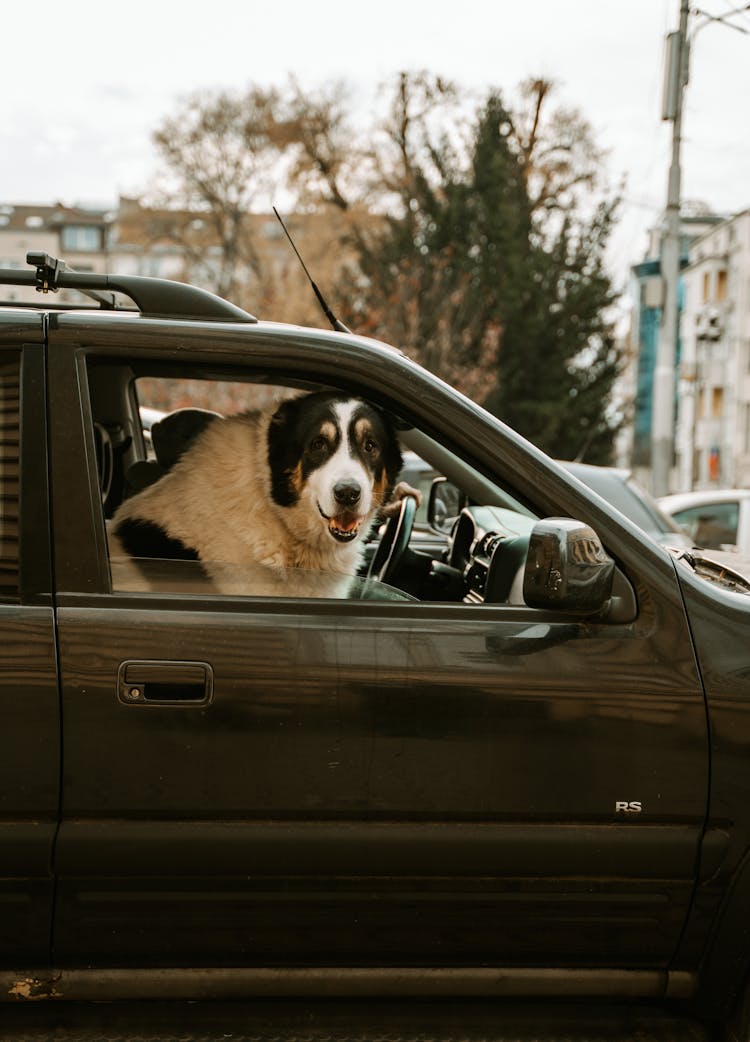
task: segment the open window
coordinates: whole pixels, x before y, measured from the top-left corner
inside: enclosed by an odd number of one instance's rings
[[[524,585],[529,548],[540,512],[437,435],[422,429],[412,416],[394,414],[348,388],[246,372],[183,370],[143,362],[137,367],[95,361],[88,371],[102,501],[106,521],[113,592],[330,599],[361,599],[528,606]],[[345,441],[360,483],[372,479],[372,509],[356,506],[332,517],[327,482],[348,483],[347,467],[331,462]],[[300,434],[308,402],[332,392],[337,398],[335,423],[319,402],[315,430]],[[272,443],[277,425],[293,415],[294,444],[278,463]],[[343,556],[344,566],[319,548],[332,540],[356,543],[357,552]],[[397,441],[400,466],[387,470],[384,444]],[[406,489],[391,502],[381,502],[386,491],[404,482],[419,495],[418,503]],[[366,400],[369,420],[360,419],[351,397]],[[311,530],[313,551],[298,549]],[[441,486],[451,494],[438,500]]]

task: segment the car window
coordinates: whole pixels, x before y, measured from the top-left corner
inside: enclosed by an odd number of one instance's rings
[[[724,547],[736,545],[739,514],[739,505],[737,501],[730,501],[704,504],[674,511],[672,515],[689,533],[696,545],[710,549],[720,549]]]
[[[410,601],[415,599],[403,591],[363,576],[341,576],[329,572],[300,569],[288,569],[284,572],[259,565],[237,565],[222,562],[136,558],[118,556],[111,559],[112,584],[114,591],[148,593],[193,594],[203,596],[280,597],[291,596],[330,599],[397,601]]]
[[[19,385],[19,366],[17,361],[0,363],[0,599],[14,598],[18,595],[19,559]]]
[[[89,364],[91,411],[113,593],[194,597],[308,598],[522,604],[522,574],[534,513],[511,493],[439,442],[350,392],[297,381],[287,384],[236,378],[196,378],[196,369],[173,376],[144,362],[145,373],[118,362],[93,359]],[[458,516],[444,530],[430,527],[427,511],[433,479],[444,474],[455,487]],[[398,523],[400,502],[383,501],[390,488],[403,481],[422,495],[405,535]],[[305,427],[312,415],[319,427]]]

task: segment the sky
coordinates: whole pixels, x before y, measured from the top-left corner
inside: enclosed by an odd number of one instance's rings
[[[34,4],[2,4],[4,102],[0,106],[0,203],[115,204],[119,194],[134,195],[151,185],[159,167],[150,134],[185,95],[204,88],[242,90],[252,83],[281,86],[291,72],[310,89],[336,79],[348,82],[353,104],[365,120],[375,109],[378,87],[399,71],[425,69],[448,77],[469,90],[501,89],[509,97],[522,79],[541,75],[556,82],[558,102],[579,109],[591,124],[597,144],[607,152],[607,173],[613,186],[625,179],[624,208],[609,251],[615,282],[625,286],[630,265],[644,258],[648,229],[658,222],[666,197],[671,125],[660,120],[665,34],[677,28],[680,0],[386,0],[365,4],[350,0],[210,0],[131,0],[126,6],[74,0],[62,4],[39,0]],[[746,33],[692,15],[691,77],[686,91],[682,149],[683,199],[700,200],[726,215],[750,207],[750,9],[733,19]],[[702,10],[718,16],[740,5],[740,0],[697,0]]]

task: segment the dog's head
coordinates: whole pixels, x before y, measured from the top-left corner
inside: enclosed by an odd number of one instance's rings
[[[268,429],[268,459],[271,476],[271,495],[279,507],[302,507],[306,514],[306,528],[320,531],[340,543],[352,542],[365,531],[375,512],[388,496],[403,464],[397,438],[391,424],[381,412],[361,400],[327,392],[319,392],[286,401],[274,413]]]

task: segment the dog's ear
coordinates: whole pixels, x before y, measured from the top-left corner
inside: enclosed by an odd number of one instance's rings
[[[292,474],[299,459],[300,450],[296,436],[297,420],[301,398],[292,398],[281,403],[271,417],[267,435],[267,458],[271,479],[271,492],[273,500],[281,506],[291,506],[298,501],[298,494],[291,480]]]
[[[395,426],[389,415],[381,410],[375,410],[380,417],[385,433],[383,452],[383,458],[389,495],[398,478],[403,465],[403,460],[400,445]]]

